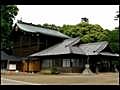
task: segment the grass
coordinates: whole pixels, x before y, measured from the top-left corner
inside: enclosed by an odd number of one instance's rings
[[[18,75],[14,74],[4,75],[3,74],[0,76],[15,80],[23,81],[27,82],[38,83],[46,84],[44,83],[64,83],[62,84],[69,83],[109,83],[107,84],[112,83],[116,83],[116,85],[119,85],[119,74],[117,73],[99,73],[101,74],[89,75],[91,76],[79,74],[72,74],[68,75],[70,74],[60,75],[50,75],[34,74],[28,74],[30,75],[26,74],[25,75],[21,74],[16,74]]]

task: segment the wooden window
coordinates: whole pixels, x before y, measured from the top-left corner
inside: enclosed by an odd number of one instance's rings
[[[37,44],[37,37],[35,36],[33,36],[31,40],[31,46],[36,46]]]
[[[80,67],[79,60],[80,59],[71,59],[72,63],[72,66],[75,67]]]
[[[63,59],[63,67],[70,67],[70,59]]]
[[[60,59],[53,59],[52,62],[52,66],[55,67],[53,66],[57,67],[61,67],[62,65],[62,60]]]
[[[46,60],[43,60],[42,64],[42,68],[50,68],[52,65],[52,60],[48,59],[44,59]]]

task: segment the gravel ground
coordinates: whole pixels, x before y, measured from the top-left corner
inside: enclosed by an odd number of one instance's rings
[[[47,84],[45,83],[52,85],[67,85],[65,84],[70,85],[85,85],[83,84],[88,85],[119,85],[119,73],[102,73],[91,75],[74,74],[68,74],[54,75],[50,75],[34,74],[20,73],[14,74],[16,73],[9,73],[7,74],[1,74],[2,79],[3,78],[6,78],[14,80],[22,81],[27,82],[34,83],[43,84]]]

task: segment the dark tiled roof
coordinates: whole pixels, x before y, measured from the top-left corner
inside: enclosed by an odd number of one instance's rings
[[[39,33],[47,35],[52,36],[63,38],[70,38],[70,37],[66,35],[61,33],[58,31],[53,30],[49,29],[47,29],[39,27],[26,24],[22,23],[17,23],[19,22],[16,23],[18,27],[22,30],[26,31],[26,32]]]
[[[86,54],[83,50],[79,48],[74,46],[75,47],[71,47],[72,52],[73,54],[77,54],[86,55]]]
[[[109,44],[108,43],[107,41],[102,41],[104,42],[97,42],[84,44],[80,44],[79,47],[82,51],[83,50],[86,55],[98,55],[96,54],[100,53],[100,51],[101,51],[105,48],[107,48],[105,47]]]
[[[11,58],[10,56],[3,51],[1,51],[0,55],[1,53],[1,60],[7,60]]]
[[[68,46],[71,45],[73,43],[75,42],[73,41],[79,42],[80,39],[78,37],[76,38],[72,38],[64,40],[63,42],[55,45],[51,47],[40,52],[38,52],[29,56],[33,57],[36,56],[41,56],[54,55],[68,54],[72,53],[71,52],[71,47]]]
[[[53,46],[40,52],[38,52],[34,54],[30,55],[30,57],[41,56],[46,56],[55,55],[70,54],[70,53],[73,54],[88,55],[101,55],[99,54],[104,55],[111,55],[109,56],[113,55],[113,54],[109,52],[110,53],[101,53],[101,51],[102,51],[107,47],[108,43],[107,41],[98,42],[83,44],[78,45],[80,46],[72,46],[74,45],[80,42],[80,41],[79,37],[75,38],[72,38],[64,40],[63,42]]]

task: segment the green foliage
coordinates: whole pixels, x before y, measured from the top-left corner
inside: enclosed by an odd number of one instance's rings
[[[43,24],[43,26],[41,27],[55,30],[62,32],[60,33],[63,33],[69,36],[75,38],[73,37],[77,37],[79,36],[81,40],[82,43],[95,42],[99,41],[103,41],[108,40],[108,36],[109,30],[105,29],[105,30],[99,25],[97,24],[93,25],[95,24],[90,24],[89,25],[88,20],[87,18],[87,22],[85,17],[85,21],[81,21],[79,24],[73,25],[65,25],[65,24],[61,27],[57,26],[53,24],[46,24],[48,23]]]
[[[111,31],[107,29],[103,29],[100,25],[96,24],[90,24],[88,18],[84,17],[86,18],[81,18],[81,22],[75,25],[68,25],[64,24],[62,27],[54,25],[55,24],[48,24],[46,23],[42,25],[39,26],[41,27],[51,29],[59,31],[62,33],[63,33],[69,36],[75,38],[73,37],[77,37],[79,36],[81,40],[81,43],[97,42],[102,41],[109,41],[110,45],[110,46],[113,50],[114,52],[118,53],[119,51],[119,31],[118,33],[119,29],[118,31],[119,28],[116,28],[116,30]],[[119,14],[117,11],[118,15],[117,13],[116,18],[119,18]]]
[[[41,27],[50,29],[55,30],[59,30],[60,28],[61,27],[54,25],[56,24],[48,24],[46,23],[41,26]]]
[[[61,72],[58,72],[57,67],[52,67],[51,70],[51,74],[59,74]]]
[[[85,43],[91,42],[102,41],[107,40],[108,39],[107,35],[108,37],[108,30],[104,30],[101,26],[97,24],[93,25],[94,24],[90,24],[87,22],[82,22],[76,25],[63,25],[63,27],[61,27],[60,32],[61,32],[71,37],[75,37],[80,36],[82,42]]]
[[[119,53],[119,30],[117,29],[115,30],[113,30],[109,32],[109,36],[107,37],[109,37],[108,41],[110,42],[110,46],[113,50],[114,52]]]
[[[10,32],[12,31],[13,19],[14,21],[16,14],[17,16],[18,10],[18,9],[16,5],[1,5],[1,39],[0,37],[1,41],[1,46],[2,50],[4,48],[9,48],[11,44],[10,39]]]

